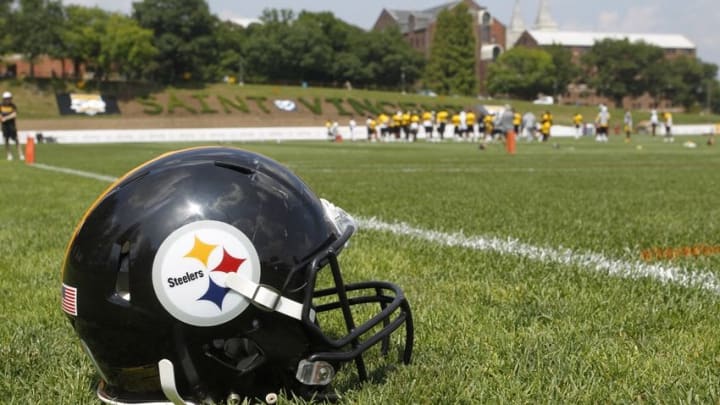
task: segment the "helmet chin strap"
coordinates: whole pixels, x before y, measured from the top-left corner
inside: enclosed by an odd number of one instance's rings
[[[174,365],[169,359],[163,359],[158,362],[158,366],[161,386],[163,392],[167,399],[174,405],[196,405],[195,403],[185,401],[180,395],[177,389],[175,381]],[[228,397],[225,403],[228,404],[240,404],[242,398],[237,394],[231,393]],[[273,393],[268,393],[265,398],[265,402],[270,405],[277,403],[277,394]]]
[[[158,364],[161,386],[163,392],[167,399],[175,405],[189,405],[178,393],[175,381],[175,376],[173,363],[167,359],[163,359],[158,362]]]
[[[275,290],[241,277],[236,273],[228,273],[225,280],[227,287],[238,293],[256,305],[266,310],[278,312],[295,319],[302,320],[303,304],[282,296]],[[310,309],[309,317],[312,322],[315,318],[315,311]]]

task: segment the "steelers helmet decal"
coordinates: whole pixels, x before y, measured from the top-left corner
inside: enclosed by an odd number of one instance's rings
[[[204,220],[187,224],[175,230],[163,241],[154,258],[152,270],[152,279],[154,291],[163,307],[175,318],[187,324],[204,327],[218,325],[234,319],[244,311],[250,303],[246,298],[226,286],[225,280],[228,274],[233,273],[256,284],[260,281],[261,269],[257,251],[251,241],[242,231],[224,222]]]

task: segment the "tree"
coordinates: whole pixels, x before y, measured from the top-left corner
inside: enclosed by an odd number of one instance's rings
[[[681,56],[664,62],[664,66],[667,73],[666,80],[662,83],[664,91],[664,96],[671,100],[675,104],[682,105],[686,110],[696,106],[704,106],[707,98],[708,92],[711,88],[711,83],[717,75],[717,66],[712,64],[707,64],[694,57],[686,56]]]
[[[107,21],[105,35],[100,38],[100,53],[98,57],[98,62],[104,72],[115,70],[129,78],[140,78],[148,71],[154,57],[158,54],[158,50],[152,45],[153,34],[151,30],[140,27],[136,21],[123,15],[115,13],[111,15]]]
[[[219,53],[215,68],[217,71],[217,77],[234,76],[240,80],[244,80],[245,60],[243,50],[243,45],[247,39],[246,30],[241,26],[229,21],[224,21],[218,24],[215,34]]]
[[[477,90],[477,81],[475,73],[475,56],[476,42],[473,30],[473,18],[465,4],[461,3],[452,9],[444,10],[438,15],[435,34],[431,46],[430,58],[425,71],[425,81],[428,86],[437,92],[448,94],[454,94],[473,95]]]
[[[158,51],[155,61],[154,72],[162,82],[178,82],[184,80],[194,80],[205,81],[215,79],[213,67],[217,54],[217,46],[214,35],[219,20],[210,13],[206,0],[144,0],[133,3],[133,16],[138,22],[141,27],[151,30],[155,33],[153,44]]]
[[[541,49],[530,48],[518,46],[502,54],[495,63],[491,64],[488,70],[487,86],[490,94],[508,95],[526,99],[533,99],[540,93],[551,94],[555,85],[556,72],[552,56],[547,52]]]
[[[261,18],[263,25],[251,26],[247,30],[242,51],[248,66],[248,74],[256,80],[275,80],[295,82],[306,81],[325,83],[341,83],[349,81],[357,85],[373,84],[397,87],[404,71],[407,83],[412,83],[418,78],[423,64],[422,56],[407,44],[397,29],[391,29],[380,32],[366,32],[357,27],[347,24],[330,13],[319,13],[303,12],[296,18],[290,10],[266,10]]]
[[[18,9],[13,16],[13,22],[10,26],[13,39],[12,48],[16,51],[22,53],[31,64],[30,75],[34,78],[34,63],[39,56],[44,55],[58,56],[62,54],[61,42],[61,32],[64,20],[63,9],[61,1],[43,0],[20,0]]]
[[[0,0],[0,27],[9,27],[9,22],[12,18],[11,5],[13,2],[13,0]],[[0,54],[4,54],[10,50],[12,46],[12,37],[11,33],[9,29],[2,29],[2,32],[0,32]]]
[[[544,50],[551,55],[554,68],[554,75],[553,96],[557,96],[557,93],[564,94],[567,90],[568,85],[577,79],[580,73],[580,70],[572,59],[572,53],[569,48],[559,45],[552,45],[544,48]]]
[[[644,43],[631,43],[628,39],[618,40],[606,39],[594,44],[592,48],[583,56],[582,60],[591,85],[603,95],[612,98],[616,105],[621,105],[625,96],[639,96],[646,92],[652,86],[657,84],[659,71],[655,66],[664,62],[664,54],[661,48]]]
[[[367,79],[363,83],[389,88],[397,88],[402,85],[403,77],[406,85],[414,83],[422,76],[425,60],[423,55],[415,50],[406,42],[398,28],[392,27],[381,31],[372,31],[357,38],[357,42],[352,46],[355,54],[362,63],[360,68],[361,76]]]
[[[110,17],[110,13],[97,7],[90,8],[82,6],[70,5],[65,9],[66,20],[61,35],[65,56],[73,60],[76,78],[79,78],[80,70],[80,66],[83,64],[90,68],[97,69],[98,62],[100,55],[102,38],[106,35],[106,25]]]

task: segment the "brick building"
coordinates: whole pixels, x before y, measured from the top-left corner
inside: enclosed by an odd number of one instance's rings
[[[559,45],[567,48],[571,51],[574,63],[579,64],[583,54],[589,51],[595,43],[607,39],[620,40],[627,39],[631,42],[643,42],[663,49],[667,58],[673,58],[682,55],[696,57],[696,45],[682,35],[672,34],[637,34],[602,32],[583,32],[558,30],[558,25],[551,16],[548,0],[540,0],[537,17],[533,29],[526,29],[521,16],[519,0],[516,0],[508,31],[506,49],[516,46],[523,46],[533,48],[540,48],[555,45]],[[591,88],[584,84],[572,84],[566,89],[559,89],[559,102],[566,104],[578,104],[595,105],[601,103],[612,105],[612,101],[602,96],[601,92]],[[654,106],[665,109],[673,109],[671,103],[667,100],[656,100],[647,94],[638,98],[626,97],[623,101],[623,108],[648,109]]]
[[[34,77],[39,78],[72,78],[76,77],[75,71],[76,67],[71,59],[56,59],[45,55],[37,58],[33,65],[21,55],[17,54],[2,57],[0,65],[0,77],[17,77],[19,78],[32,76],[30,71],[34,71]],[[84,66],[79,66],[79,77],[83,77],[85,73]]]
[[[506,27],[491,15],[487,8],[480,6],[472,0],[464,0],[451,2],[423,10],[409,10],[383,9],[380,15],[373,26],[373,30],[381,30],[391,27],[398,27],[410,45],[415,49],[429,57],[436,26],[437,17],[444,10],[451,9],[464,2],[473,17],[474,25],[473,30],[476,40],[476,75],[481,86],[484,85],[488,64],[495,60],[504,51],[506,40]]]
[[[680,56],[696,57],[696,45],[683,35],[673,34],[635,34],[600,32],[584,32],[549,30],[528,30],[521,34],[515,45],[534,48],[558,45],[568,48],[571,52],[575,63],[580,63],[582,55],[590,50],[595,43],[606,39],[619,40],[626,39],[632,43],[643,42],[663,49],[667,58],[674,58]],[[582,84],[575,84],[569,86],[562,98],[562,102],[566,104],[598,104],[602,102],[608,104],[613,104],[611,100],[605,98],[597,91]],[[655,100],[647,94],[638,98],[626,97],[623,101],[623,108],[642,109],[648,109],[657,104],[658,108],[669,109],[673,107],[668,100]]]

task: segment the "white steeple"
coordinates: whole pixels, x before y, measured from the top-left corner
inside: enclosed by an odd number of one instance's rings
[[[534,28],[535,30],[550,31],[557,31],[558,27],[557,23],[553,19],[550,13],[548,5],[546,0],[541,0],[538,15],[536,19]]]
[[[511,49],[525,30],[525,26],[520,9],[520,1],[516,0],[513,10],[511,18],[510,26],[507,34],[506,41],[506,49]]]

